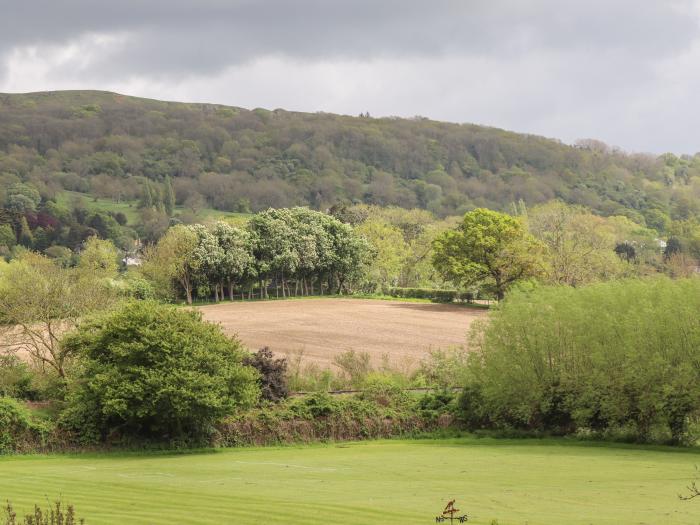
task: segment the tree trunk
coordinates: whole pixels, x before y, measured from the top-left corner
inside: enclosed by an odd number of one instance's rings
[[[230,301],[233,301],[234,299],[233,283],[230,279],[228,282],[229,297]]]
[[[190,287],[185,287],[187,304],[190,305],[192,304],[192,292]]]

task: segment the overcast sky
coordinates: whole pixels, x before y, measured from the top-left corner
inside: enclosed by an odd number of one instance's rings
[[[159,99],[212,102],[241,106],[356,114],[367,111],[374,115],[423,116],[441,120],[478,123],[554,137],[570,143],[579,138],[596,138],[630,151],[694,153],[700,149],[700,0],[190,0],[0,0],[0,93],[68,89],[100,89]]]

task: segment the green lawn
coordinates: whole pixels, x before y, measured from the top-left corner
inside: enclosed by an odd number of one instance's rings
[[[679,502],[677,495],[689,481],[700,458],[699,450],[674,451],[670,449],[529,440],[516,441],[466,438],[457,440],[387,441],[301,447],[239,449],[184,455],[131,455],[16,457],[0,459],[0,501],[11,500],[17,509],[28,509],[33,502],[62,495],[64,501],[73,503],[90,524],[242,524],[265,523],[306,524],[341,524],[432,523],[448,499],[457,498],[457,507],[470,514],[470,523],[487,524],[497,518],[499,525],[516,524],[699,524],[700,501]]]

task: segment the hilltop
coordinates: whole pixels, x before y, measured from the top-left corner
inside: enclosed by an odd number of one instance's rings
[[[24,94],[0,94],[0,181],[5,188],[17,178],[35,185],[46,199],[66,190],[120,202],[141,198],[147,185],[155,192],[170,176],[178,205],[245,213],[266,208],[304,205],[323,210],[339,202],[425,208],[440,216],[454,215],[479,206],[505,210],[519,201],[532,205],[554,199],[587,206],[600,215],[625,215],[640,223],[662,230],[670,218],[684,220],[699,214],[700,157],[665,155],[627,154],[590,139],[572,147],[554,140],[476,125],[446,123],[420,118],[377,118],[232,107],[214,104],[166,102],[97,91],[61,91]]]

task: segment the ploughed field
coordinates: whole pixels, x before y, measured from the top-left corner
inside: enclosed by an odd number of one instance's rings
[[[689,482],[700,459],[699,451],[569,442],[562,440],[500,440],[467,438],[453,440],[387,441],[276,448],[230,449],[216,452],[176,455],[119,454],[59,456],[0,457],[0,501],[10,500],[18,511],[30,511],[33,504],[59,497],[75,506],[88,525],[127,524],[137,525],[282,523],[303,525],[326,524],[354,525],[394,523],[417,524],[433,523],[449,499],[456,499],[456,507],[470,516],[469,523],[488,524],[495,518],[500,525],[553,525],[698,524],[698,501],[680,501],[677,496]]]
[[[394,364],[409,367],[414,366],[431,350],[465,345],[470,323],[487,315],[485,310],[456,305],[361,299],[313,298],[296,300],[230,302],[200,307],[206,320],[220,323],[228,334],[237,334],[244,344],[253,350],[266,346],[278,354],[302,354],[304,360],[324,365],[331,364],[335,355],[347,351],[368,352],[376,361],[387,355]]]

